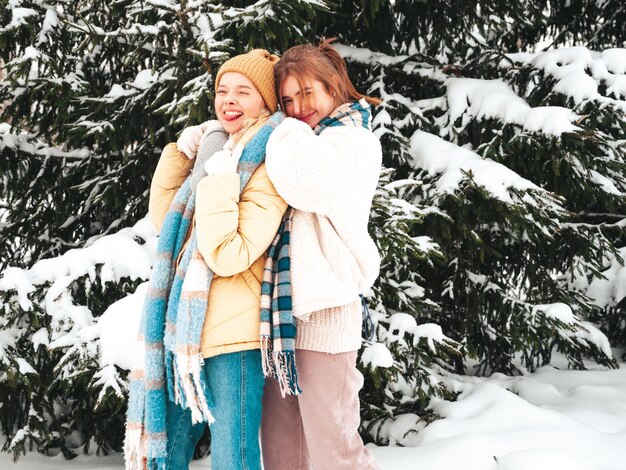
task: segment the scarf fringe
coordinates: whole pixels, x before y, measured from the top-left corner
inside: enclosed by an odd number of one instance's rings
[[[126,430],[124,448],[125,470],[166,470],[166,457],[158,457],[148,458],[146,450],[146,441],[143,427],[142,429]]]
[[[295,357],[295,352],[290,351],[273,352],[273,361],[276,367],[276,378],[280,386],[281,394],[283,398],[288,394],[296,396],[302,393],[297,382],[297,373]]]
[[[126,470],[144,470],[144,457],[146,453],[142,445],[142,439],[143,429],[129,430],[127,427],[124,445],[125,466]]]
[[[215,420],[210,410],[201,375],[203,360],[201,353],[188,355],[181,353],[177,353],[173,365],[175,397],[175,403],[180,404],[182,407],[190,410],[193,425],[204,421],[212,425]]]
[[[283,399],[287,395],[301,396],[302,392],[298,385],[295,355],[295,351],[281,351],[273,352],[272,343],[272,339],[266,335],[261,336],[261,351],[263,371],[265,377],[274,377],[278,382]]]
[[[272,349],[271,345],[272,343],[271,339],[269,335],[261,335],[261,350],[262,364],[264,377],[270,377],[275,376],[275,371],[274,365],[272,361]]]

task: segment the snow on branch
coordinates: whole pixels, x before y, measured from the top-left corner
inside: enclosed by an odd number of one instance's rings
[[[51,146],[44,142],[38,139],[36,134],[31,134],[22,132],[16,133],[11,132],[11,126],[3,122],[0,126],[0,152],[6,148],[22,152],[26,154],[44,157],[52,157],[76,159],[80,159],[88,157],[91,152],[87,149],[77,149],[69,151],[62,150],[57,147]]]
[[[76,281],[84,282],[87,290],[96,280],[102,286],[109,282],[119,283],[124,279],[147,279],[150,274],[157,242],[156,231],[149,219],[144,218],[131,228],[125,228],[114,234],[101,237],[88,247],[70,250],[61,256],[39,261],[31,269],[8,268],[3,271],[0,280],[0,293],[8,294],[9,303],[14,303],[24,312],[30,312],[37,317],[42,311],[50,320],[49,332],[44,327],[31,337],[32,344],[42,344],[51,350],[57,349],[63,352],[63,356],[56,365],[62,375],[68,377],[75,373],[74,367],[79,367],[80,361],[75,361],[76,357],[98,361],[104,367],[119,362],[122,368],[126,365],[122,360],[111,360],[112,350],[126,352],[127,348],[118,348],[117,344],[126,337],[128,344],[134,343],[141,311],[141,305],[145,292],[140,285],[135,293],[113,304],[109,310],[113,310],[117,307],[123,307],[123,315],[113,324],[105,318],[101,325],[96,317],[89,307],[76,300],[77,288]],[[0,322],[0,360],[7,348],[11,348],[20,332]],[[115,342],[116,347],[98,351],[100,333],[103,328],[109,339]],[[128,304],[133,303],[133,299],[141,299],[134,315]],[[110,380],[99,377],[105,389],[109,387],[116,388]],[[128,353],[127,360],[133,355]],[[132,341],[127,338],[130,333]],[[79,280],[86,277],[86,281]]]
[[[603,278],[599,277],[592,277],[590,282],[590,272],[577,273],[570,284],[575,288],[585,291],[586,295],[591,298],[594,304],[601,308],[614,307],[626,298],[626,247],[617,250],[618,256],[611,253],[606,253],[604,257],[603,263],[604,268],[602,272]]]
[[[550,304],[535,305],[527,318],[531,325],[537,324],[536,316],[542,316],[554,323],[556,334],[566,340],[572,343],[578,343],[597,347],[607,358],[612,359],[613,355],[610,344],[606,336],[602,332],[589,322],[579,320],[574,314],[569,305],[562,303],[554,303]]]
[[[156,240],[153,224],[145,217],[132,228],[125,228],[114,234],[102,237],[86,248],[73,249],[58,257],[38,261],[33,267],[27,270],[16,268],[7,268],[0,278],[0,290],[15,290],[22,299],[39,284],[51,283],[48,293],[59,294],[68,283],[84,275],[95,276],[96,265],[102,265],[101,275],[103,282],[118,281],[123,277],[148,279],[156,246]],[[52,302],[56,299],[57,295],[52,295]],[[25,303],[22,307],[27,310]]]
[[[577,104],[587,100],[596,100],[600,102],[613,104],[626,112],[626,48],[615,48],[607,49],[601,52],[593,51],[581,46],[551,50],[536,54],[509,54],[508,57],[515,62],[529,64],[536,68],[540,69],[557,80],[554,90],[571,97]],[[606,92],[604,96],[599,91],[600,85],[606,85]]]
[[[581,129],[571,123],[580,117],[568,108],[553,106],[544,106],[532,108],[520,97],[513,90],[508,84],[501,80],[493,80],[462,78],[448,78],[446,82],[449,119],[449,128],[458,118],[462,118],[462,128],[473,118],[482,119],[497,119],[504,123],[509,123],[521,126],[524,130],[557,136],[565,132],[572,132]]]
[[[545,194],[545,191],[530,181],[524,178],[500,163],[481,157],[473,151],[458,146],[430,133],[417,130],[411,138],[410,151],[413,158],[413,167],[423,169],[431,175],[441,174],[435,183],[440,193],[452,193],[457,190],[465,175],[471,174],[472,179],[479,185],[484,187],[493,197],[507,204],[516,204],[522,201],[514,201],[510,193],[511,188],[522,192],[535,191]]]
[[[450,131],[460,117],[462,129],[472,120],[496,119],[505,124],[514,124],[526,131],[558,136],[565,132],[573,132],[581,129],[573,123],[581,117],[568,108],[556,106],[530,107],[524,99],[517,95],[510,85],[501,79],[459,78],[444,73],[445,65],[436,65],[417,61],[416,57],[403,55],[392,56],[362,48],[337,45],[337,49],[346,60],[356,62],[370,67],[381,66],[387,70],[392,66],[408,75],[416,75],[434,80],[445,86],[446,91],[443,96],[416,101],[412,101],[398,93],[387,92],[381,78],[374,89],[383,98],[383,109],[386,103],[395,102],[404,106],[406,110],[418,117],[422,117],[424,113],[439,108],[448,111],[435,120]],[[510,55],[515,58],[529,60],[530,55]],[[615,69],[622,70],[616,65]],[[605,51],[610,56],[610,51]]]

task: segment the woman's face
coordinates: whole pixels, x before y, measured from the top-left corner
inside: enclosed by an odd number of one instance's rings
[[[297,119],[308,124],[311,128],[315,128],[320,121],[331,113],[336,108],[334,98],[328,91],[325,85],[320,81],[305,76],[302,81],[305,89],[301,89],[297,79],[291,75],[284,80],[280,90],[280,97],[283,109],[286,115]]]
[[[262,96],[254,85],[247,77],[240,73],[236,72],[226,72],[221,77],[217,92],[215,99],[215,110],[218,120],[229,134],[233,134],[242,129],[246,119],[258,117],[264,108],[264,102]]]

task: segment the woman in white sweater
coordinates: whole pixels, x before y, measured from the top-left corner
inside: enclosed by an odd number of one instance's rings
[[[286,386],[267,378],[263,398],[262,443],[265,470],[332,470],[377,469],[376,464],[358,434],[360,419],[358,393],[363,384],[363,377],[356,368],[357,351],[361,346],[362,308],[359,296],[367,292],[378,276],[380,260],[377,249],[367,230],[372,200],[380,173],[382,153],[379,139],[372,133],[370,104],[379,104],[378,100],[364,96],[356,91],[347,74],[345,62],[327,40],[318,46],[306,45],[290,48],[275,67],[279,105],[287,117],[274,131],[267,144],[266,170],[278,193],[291,206],[289,252],[292,295],[291,308],[296,325],[295,356],[300,394],[281,396]]]

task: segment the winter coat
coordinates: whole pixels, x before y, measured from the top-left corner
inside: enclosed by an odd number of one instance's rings
[[[330,127],[317,136],[307,124],[288,118],[276,128],[268,141],[266,163],[269,178],[285,201],[295,209],[291,227],[291,267],[294,316],[304,319],[312,312],[353,303],[372,286],[379,273],[380,259],[377,248],[367,230],[372,201],[381,169],[382,151],[378,138],[368,129],[350,126]]]
[[[203,177],[198,183],[196,190],[196,208],[194,222],[198,235],[198,250],[214,274],[209,292],[208,305],[202,335],[202,350],[204,358],[227,353],[260,348],[260,289],[267,249],[273,240],[287,207],[286,203],[277,193],[266,172],[265,165],[261,163],[240,195],[240,179],[238,174],[214,174]],[[152,181],[149,204],[149,216],[159,231],[174,196],[195,163],[178,150],[174,142],[164,148]]]

